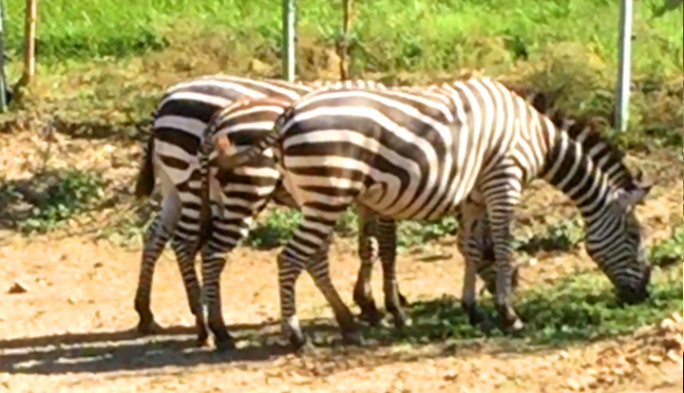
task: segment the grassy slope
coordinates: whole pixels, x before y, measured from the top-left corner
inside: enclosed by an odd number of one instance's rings
[[[562,88],[561,102],[579,113],[589,111],[610,117],[616,66],[617,2],[588,0],[531,2],[526,1],[379,0],[357,3],[352,50],[354,76],[385,80],[390,83],[425,82],[452,78],[462,68],[484,69],[487,73],[528,81],[540,87]],[[111,107],[112,101],[122,93],[127,103],[116,103],[134,119],[146,115],[161,88],[183,77],[217,71],[248,73],[270,76],[279,76],[280,20],[280,2],[273,0],[216,0],[197,2],[187,0],[127,1],[125,6],[115,0],[85,1],[54,0],[40,5],[38,31],[38,55],[43,74],[50,72],[48,98],[64,100],[64,86],[89,85],[68,93],[69,101],[77,100],[85,109]],[[656,19],[653,14],[662,0],[636,2],[634,29],[634,90],[631,123],[634,128],[655,137],[649,144],[661,141],[681,144],[681,87],[682,47],[681,8]],[[299,73],[303,78],[336,77],[334,49],[339,36],[340,10],[336,3],[317,0],[300,0],[299,7]],[[7,45],[11,59],[20,59],[22,0],[8,0]],[[148,52],[144,60],[129,58]]]

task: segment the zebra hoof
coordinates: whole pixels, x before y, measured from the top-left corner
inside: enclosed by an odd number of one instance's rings
[[[519,336],[524,330],[524,324],[519,318],[515,318],[512,322],[505,324],[502,330],[506,335],[513,336]]]
[[[288,338],[290,345],[295,352],[299,352],[306,351],[311,345],[305,335],[300,331],[294,331],[290,334]]]
[[[488,318],[484,317],[486,318],[481,319],[475,326],[485,335],[487,336],[491,335],[491,334],[496,327],[494,323]]]
[[[409,306],[409,303],[405,296],[400,293],[398,293],[399,304],[403,307],[405,307]]]
[[[382,313],[376,309],[372,311],[365,311],[358,315],[358,319],[364,322],[373,327],[378,327],[381,323],[384,317]]]
[[[396,316],[393,318],[395,330],[399,330],[412,326],[412,319],[404,315],[400,316],[401,317]]]
[[[201,347],[206,345],[208,340],[208,333],[206,329],[202,329],[198,331],[195,343],[196,343],[197,346]]]
[[[351,332],[344,332],[342,335],[342,340],[343,344],[350,346],[365,346],[365,339],[360,331],[353,331]]]
[[[232,351],[236,349],[236,347],[235,343],[232,338],[228,337],[227,339],[215,339],[215,351],[218,353],[226,353]]]
[[[147,335],[158,334],[164,329],[152,319],[148,320],[141,320],[138,324],[136,329],[139,334],[143,335]]]

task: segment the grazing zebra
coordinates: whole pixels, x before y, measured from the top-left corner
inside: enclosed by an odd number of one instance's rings
[[[274,163],[271,151],[267,150],[259,160],[252,160],[247,166],[238,166],[238,172],[230,172],[218,173],[219,167],[232,167],[224,161],[229,160],[234,151],[248,147],[257,142],[271,131],[270,126],[289,103],[286,101],[267,98],[241,100],[217,112],[202,139],[203,143],[200,154],[201,172],[207,181],[221,181],[213,187],[203,186],[203,190],[223,191],[228,195],[235,182],[234,177],[227,181],[230,176],[238,175],[241,192],[257,193],[256,187],[270,187],[261,194],[274,193],[274,199],[280,203],[295,208],[296,204],[282,187],[274,188],[272,178],[268,177],[268,185],[258,183],[265,181],[254,173],[256,169],[278,176],[273,167]],[[382,219],[379,223],[369,220],[378,226],[376,235],[382,248],[380,254],[385,278],[386,308],[393,315],[396,326],[403,326],[406,322],[406,318],[400,306],[392,297],[390,288],[396,285],[395,268],[396,227],[393,220]],[[590,118],[571,123],[555,112],[553,121],[568,123],[570,135],[582,142],[595,160],[612,172],[621,173],[628,173],[622,162],[622,156],[615,157],[609,156],[615,151],[593,131],[594,121]],[[472,248],[481,251],[472,258],[482,258],[475,262],[477,273],[485,282],[488,291],[494,295],[496,282],[493,249],[486,216],[479,228],[478,236],[471,236]],[[250,216],[248,211],[237,217],[242,209],[235,213],[230,202],[221,202],[221,191],[212,198],[206,195],[205,200],[213,199],[215,209],[231,212],[231,219],[240,221]],[[527,98],[537,108],[544,111],[547,105],[534,94],[526,91]],[[366,284],[370,283],[370,276],[362,277],[364,270],[362,265],[356,287],[361,283]],[[220,164],[212,166],[210,175],[208,164],[210,156]],[[216,272],[212,277],[205,277],[206,282],[215,283],[218,279]],[[355,299],[364,311],[364,304],[355,289]],[[209,289],[212,285],[207,284],[210,299],[219,296]],[[372,296],[368,296],[371,302],[371,312],[377,312],[372,301]],[[214,217],[219,217],[219,222],[225,213],[214,213]],[[514,272],[514,284],[517,283],[517,268]],[[360,219],[363,224],[365,215],[360,213]],[[363,254],[363,243],[360,243],[360,251]],[[360,242],[365,238],[360,233]],[[216,143],[218,150],[213,152]],[[219,245],[218,250],[225,248]],[[252,174],[243,172],[249,170]],[[203,223],[208,221],[202,218]]]
[[[272,80],[262,81],[223,75],[212,75],[177,84],[168,89],[155,110],[153,129],[145,147],[142,166],[137,180],[135,193],[140,198],[151,195],[158,178],[162,196],[161,208],[147,231],[135,299],[135,308],[139,316],[138,331],[148,333],[158,329],[150,308],[151,287],[155,264],[169,239],[178,261],[191,311],[195,316],[199,343],[204,343],[208,338],[200,296],[200,286],[194,266],[194,258],[198,251],[198,241],[202,225],[207,223],[201,222],[199,158],[197,154],[206,125],[216,111],[242,98],[270,97],[288,103],[315,88],[323,88],[327,84],[319,83],[308,86]],[[220,313],[218,278],[224,266],[225,253],[233,248],[246,234],[253,217],[245,217],[243,222],[231,221],[224,227],[218,229],[209,253],[203,256],[203,277],[209,277],[206,296],[209,305],[210,327],[216,334],[218,343],[230,346],[231,341],[224,328]],[[355,286],[355,299],[362,309],[362,316],[374,323],[379,321],[379,315],[369,289],[370,274],[374,252],[371,240],[374,229],[374,217],[370,213],[361,216],[359,236],[359,256],[362,261],[358,280]],[[264,207],[271,194],[263,192],[268,186],[253,193],[237,191],[227,195],[233,210],[242,208],[242,213],[249,211],[255,214]],[[279,177],[274,165],[270,173],[268,168],[252,175],[256,177],[263,176],[275,185]],[[232,188],[246,187],[242,182],[243,178],[232,178]],[[357,86],[382,87],[372,82],[354,82]],[[293,206],[282,193],[275,201]],[[274,117],[267,127],[272,128]]]
[[[353,317],[330,281],[327,257],[327,245],[337,218],[352,203],[364,204],[385,219],[436,219],[457,209],[460,205],[463,224],[459,233],[466,241],[463,304],[472,322],[479,318],[475,295],[475,268],[467,239],[479,233],[476,223],[486,210],[494,244],[496,275],[496,304],[504,329],[521,329],[523,325],[510,303],[511,263],[511,224],[514,208],[519,202],[523,186],[536,177],[542,177],[571,198],[582,213],[587,229],[585,245],[589,254],[614,284],[619,300],[629,303],[642,302],[648,295],[650,269],[641,242],[640,226],[632,208],[647,195],[650,185],[631,180],[635,187],[626,189],[615,184],[569,134],[501,84],[486,78],[462,81],[426,92],[356,89],[343,89],[311,93],[296,101],[278,120],[275,133],[269,134],[252,148],[233,155],[224,165],[244,164],[261,151],[276,144],[285,187],[301,208],[303,219],[278,258],[282,325],[283,333],[296,348],[306,343],[296,315],[294,285],[301,271],[306,268],[332,307],[345,341],[358,344],[362,338]]]

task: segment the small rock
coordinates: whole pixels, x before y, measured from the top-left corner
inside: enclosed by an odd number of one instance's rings
[[[572,378],[571,378],[567,381],[566,385],[567,383],[568,388],[574,391],[580,391],[582,390],[582,386],[579,381],[576,380]]]
[[[660,329],[666,332],[676,332],[677,330],[677,324],[674,320],[670,319],[666,319],[662,321],[660,325]]]
[[[73,297],[69,297],[67,300],[69,304],[75,304],[77,300]]]
[[[671,350],[667,352],[667,357],[670,361],[681,364],[683,361],[682,356],[682,352],[680,351]]]
[[[561,351],[559,355],[562,359],[566,359],[570,358],[570,354],[566,351]]]
[[[8,291],[9,294],[21,294],[26,293],[29,291],[28,287],[24,284],[18,281],[16,281],[10,288]]]
[[[652,355],[648,357],[648,362],[655,365],[660,364],[663,362],[663,358],[660,356],[656,355]]]
[[[101,268],[103,265],[103,263],[101,262],[97,262],[92,266],[95,268]]]
[[[447,381],[455,381],[458,377],[458,373],[454,372],[447,372],[443,377],[444,380]]]

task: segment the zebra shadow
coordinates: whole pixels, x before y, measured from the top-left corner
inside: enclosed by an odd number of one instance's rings
[[[357,348],[342,345],[336,321],[328,319],[311,319],[302,321],[303,328],[316,350],[331,359],[350,356],[363,357],[373,356],[383,362],[399,361],[396,357],[385,355],[404,347],[418,362],[421,358],[466,354],[474,350],[507,355],[544,351],[630,334],[644,325],[658,321],[675,310],[682,291],[681,282],[665,281],[654,286],[650,300],[642,304],[626,307],[618,305],[610,289],[585,279],[579,281],[568,277],[548,288],[526,292],[516,305],[520,315],[526,322],[526,329],[518,335],[512,336],[495,331],[486,336],[480,330],[470,326],[457,298],[447,296],[427,301],[414,302],[406,309],[413,324],[400,330],[384,326],[362,327],[367,344]],[[269,362],[293,352],[280,338],[278,322],[272,321],[258,324],[237,324],[228,326],[237,343],[237,350],[219,354],[208,346],[198,347],[195,343],[194,327],[171,327],[151,336],[141,336],[132,330],[111,332],[69,333],[37,337],[0,340],[0,372],[22,374],[98,373],[116,371],[160,369],[169,366],[192,366],[205,364]],[[482,304],[484,310],[495,316],[492,299],[485,299]],[[438,351],[426,356],[420,347],[439,347]]]

